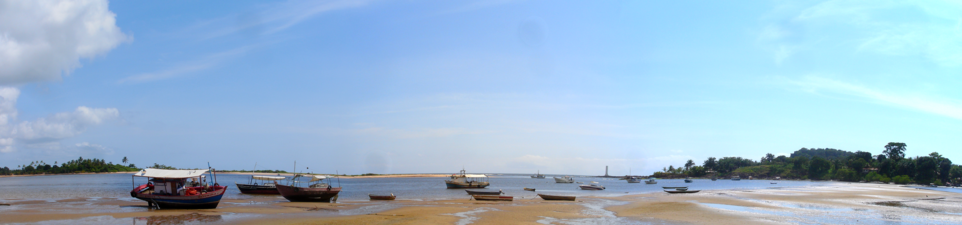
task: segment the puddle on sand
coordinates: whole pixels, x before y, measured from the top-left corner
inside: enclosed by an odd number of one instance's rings
[[[500,211],[500,210],[493,208],[481,207],[473,210],[451,214],[441,214],[444,215],[450,215],[463,218],[456,223],[458,225],[465,225],[473,223],[474,221],[478,219],[478,217],[475,217],[474,214],[490,211]]]
[[[29,223],[32,224],[50,225],[71,224],[132,224],[136,225],[140,224],[153,225],[178,225],[201,224],[210,224],[229,223],[236,220],[249,217],[251,216],[236,215],[231,213],[224,215],[208,215],[197,213],[190,213],[190,214],[155,216],[142,217],[124,218],[115,218],[111,216],[96,216],[77,219],[44,221],[36,223]]]
[[[582,211],[582,214],[596,217],[590,218],[564,219],[560,219],[549,217],[542,217],[542,219],[535,221],[541,224],[553,224],[557,223],[562,224],[646,224],[639,221],[635,221],[625,218],[616,216],[614,212],[606,210],[606,207],[626,204],[629,202],[603,199],[593,199],[581,202],[578,204],[585,207],[586,209]]]

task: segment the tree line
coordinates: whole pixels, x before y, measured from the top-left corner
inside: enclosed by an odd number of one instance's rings
[[[693,160],[688,160],[683,167],[670,166],[651,175],[658,178],[699,177],[715,177],[724,178],[735,176],[761,178],[771,178],[825,180],[879,182],[903,184],[911,183],[945,185],[962,183],[962,166],[953,164],[951,160],[936,152],[923,156],[905,157],[906,143],[891,142],[886,145],[881,153],[877,155],[863,151],[852,152],[829,148],[821,148],[813,149],[803,148],[796,151],[789,156],[778,156],[768,153],[757,161],[739,157],[708,158],[700,166],[695,164]]]
[[[86,159],[79,157],[80,158],[59,164],[55,161],[52,165],[42,161],[34,161],[24,165],[17,165],[17,169],[12,169],[8,167],[4,167],[0,168],[0,175],[20,175],[43,174],[81,173],[90,172],[128,172],[140,170],[133,164],[123,165],[110,162],[106,162],[102,159]],[[126,156],[122,162],[126,163]]]

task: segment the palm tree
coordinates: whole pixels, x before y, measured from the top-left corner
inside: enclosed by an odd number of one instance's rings
[[[125,156],[122,161],[124,164],[127,164],[128,160],[126,156]]]
[[[689,159],[686,163],[685,165],[685,169],[686,171],[688,170],[696,164],[692,161],[694,160]]]

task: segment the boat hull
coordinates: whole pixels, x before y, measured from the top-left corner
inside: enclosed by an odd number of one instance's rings
[[[513,201],[513,196],[509,196],[491,195],[472,195],[475,200],[488,201]]]
[[[601,186],[600,186],[582,185],[578,187],[580,187],[583,190],[603,190],[606,188]]]
[[[499,189],[499,191],[480,191],[464,190],[470,195],[499,195],[502,193]]]
[[[640,183],[641,181],[637,179],[628,179],[627,182],[630,183]]]
[[[701,190],[694,190],[690,191],[686,190],[687,191],[674,190],[676,191],[668,190],[664,190],[665,192],[673,194],[691,193],[696,193],[700,191]]]
[[[341,189],[340,187],[324,188],[308,188],[298,187],[276,184],[278,192],[286,199],[292,202],[332,202],[332,199],[336,199]]]
[[[485,188],[490,185],[489,184],[488,182],[476,182],[462,183],[458,183],[447,181],[445,181],[446,187],[449,189],[460,189],[481,188]]]
[[[646,184],[657,184],[657,181],[645,181]]]
[[[213,191],[190,196],[168,195],[163,195],[145,194],[133,191],[130,193],[133,197],[147,202],[151,204],[155,204],[159,209],[209,209],[216,208],[227,188],[223,186],[216,186]]]
[[[246,194],[280,194],[275,186],[257,185],[240,184],[236,184],[237,187],[241,193]]]
[[[385,196],[373,195],[369,195],[370,200],[395,200],[396,198],[396,196],[392,195]]]
[[[545,200],[562,201],[575,201],[576,197],[574,196],[564,196],[552,195],[538,194],[538,196]]]
[[[567,179],[556,177],[554,177],[554,179],[556,182],[557,183],[574,183],[573,179]]]

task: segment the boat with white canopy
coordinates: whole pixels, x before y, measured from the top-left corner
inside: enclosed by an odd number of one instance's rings
[[[449,180],[445,180],[446,187],[449,189],[464,188],[484,188],[490,185],[487,181],[487,176],[482,174],[466,174],[464,169],[462,169],[459,174],[452,174]]]
[[[250,179],[248,184],[240,184],[235,182],[235,184],[242,194],[279,194],[275,185],[273,181],[288,179],[286,177],[276,176],[254,176],[252,175]]]
[[[135,186],[130,193],[132,197],[148,202],[148,206],[163,209],[168,209],[177,208],[181,209],[216,208],[219,202],[226,190],[226,186],[220,186],[216,181],[216,177],[213,169],[203,170],[169,170],[161,169],[147,168],[132,175],[132,186]],[[143,177],[148,179],[147,184],[136,186],[135,182],[137,177]],[[210,175],[213,180],[207,180],[207,175]]]

